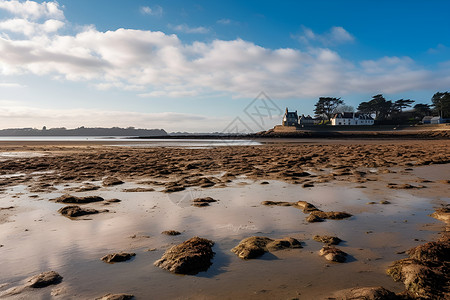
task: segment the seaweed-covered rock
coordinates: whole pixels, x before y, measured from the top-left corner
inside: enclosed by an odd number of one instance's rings
[[[239,257],[243,259],[251,259],[256,258],[262,255],[266,252],[271,251],[275,251],[290,248],[302,248],[301,242],[294,238],[288,237],[274,240],[266,237],[253,236],[242,240],[238,245],[230,250],[234,253]]]
[[[293,206],[296,204],[291,202],[277,201],[264,201],[260,204],[267,206]]]
[[[119,185],[124,183],[123,181],[115,177],[109,176],[102,180],[104,181],[102,182],[103,186],[110,186]]]
[[[206,271],[210,267],[212,259],[215,253],[212,250],[213,242],[207,239],[196,237],[193,238],[172,247],[165,252],[161,259],[157,260],[154,265],[174,273],[183,274],[195,274],[202,271]]]
[[[81,216],[93,214],[97,214],[101,212],[107,212],[108,210],[99,211],[99,210],[88,208],[86,208],[74,205],[70,205],[72,206],[66,206],[58,210],[58,212],[62,215],[66,217],[73,218]]]
[[[364,287],[352,288],[338,291],[334,293],[332,297],[326,299],[347,300],[395,300],[401,300],[396,294],[380,286],[378,287]]]
[[[32,277],[27,280],[28,284],[29,287],[36,288],[41,288],[46,287],[50,285],[54,285],[59,284],[62,280],[63,277],[56,272],[54,271],[48,271],[39,274]]]
[[[324,246],[320,251],[319,253],[320,255],[326,257],[324,258],[330,261],[339,262],[341,263],[346,261],[346,259],[347,253],[346,253],[339,249],[334,247],[335,246]]]
[[[169,231],[164,231],[160,234],[170,235],[168,236],[174,236],[182,234],[178,231],[172,230],[167,230]]]
[[[435,212],[430,216],[432,217],[439,220],[444,222],[448,224],[450,223],[450,207],[443,207],[435,210]]]
[[[99,298],[96,298],[96,300],[130,300],[134,298],[134,296],[130,294],[107,294]]]
[[[118,253],[114,253],[106,255],[101,258],[101,260],[107,263],[112,263],[121,262],[129,260],[137,254],[133,253],[120,252]]]
[[[191,205],[198,207],[209,206],[209,203],[217,202],[218,201],[210,197],[205,197],[203,198],[196,198],[192,200],[193,204]]]
[[[79,197],[70,195],[66,194],[57,198],[56,198],[52,200],[59,203],[78,204],[83,204],[95,202],[100,202],[105,200],[102,197],[96,196]]]
[[[333,236],[322,235],[324,236],[315,235],[313,238],[313,240],[330,245],[336,245],[340,243],[341,241],[341,239],[337,237]]]
[[[344,212],[336,212],[332,211],[330,212],[316,211],[312,211],[311,214],[312,215],[316,216],[322,219],[328,219],[339,220],[351,217],[352,215],[348,213]]]
[[[444,235],[437,242],[429,242],[414,248],[408,251],[409,258],[396,261],[390,267],[387,272],[394,280],[403,282],[406,288],[407,294],[413,298],[426,299],[450,299],[450,283],[449,266],[450,246],[449,233],[444,231]]]
[[[164,189],[163,192],[167,193],[171,193],[185,190],[185,187],[184,186],[176,185],[172,185],[174,186],[169,186]]]
[[[258,257],[262,255],[269,250],[266,247],[268,243],[272,242],[275,240],[265,237],[254,236],[245,239],[241,241],[238,245],[230,250],[234,253],[239,257],[243,259],[250,259]]]
[[[273,251],[285,249],[290,248],[302,248],[301,242],[297,240],[297,239],[289,237],[288,237],[281,239],[277,239],[271,242],[269,242],[266,246],[269,251]]]
[[[134,188],[124,189],[121,191],[125,192],[151,192],[155,191],[154,188],[150,188],[136,187],[138,188]]]
[[[299,201],[295,203],[296,206],[303,210],[304,213],[309,213],[314,211],[318,211],[320,210],[313,205],[305,201]]]
[[[321,218],[316,215],[310,214],[312,215],[309,215],[306,219],[307,222],[312,223],[318,222],[322,222],[325,220]]]

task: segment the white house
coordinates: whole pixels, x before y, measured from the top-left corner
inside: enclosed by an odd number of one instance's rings
[[[338,113],[334,115],[331,119],[331,122],[333,126],[346,125],[350,126],[353,125],[372,125],[374,124],[374,120],[369,114],[355,113],[349,112],[345,112],[343,113]]]
[[[433,116],[430,120],[430,124],[441,124],[445,123],[445,119],[442,118],[438,116],[434,117]]]

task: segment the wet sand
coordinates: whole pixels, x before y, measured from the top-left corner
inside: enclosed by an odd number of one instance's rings
[[[396,293],[404,290],[403,284],[395,282],[386,274],[386,269],[393,261],[406,257],[403,251],[436,238],[444,228],[443,223],[428,216],[438,207],[449,202],[450,178],[450,141],[363,141],[312,140],[305,143],[266,144],[259,146],[241,146],[192,148],[131,146],[126,143],[108,142],[0,143],[0,252],[2,256],[2,271],[0,275],[0,296],[15,299],[30,297],[70,299],[91,299],[109,293],[130,293],[138,298],[179,299],[193,298],[220,299],[248,298],[261,299],[285,298],[320,299],[329,296],[336,290],[358,286],[382,286]],[[208,270],[193,276],[175,275],[152,265],[167,249],[194,236],[199,236],[215,242],[213,264]],[[302,241],[303,248],[266,253],[258,259],[243,261],[230,251],[243,239],[254,235],[274,238],[292,237]],[[59,214],[58,210],[66,205],[50,201],[66,193],[80,197],[93,196],[122,200],[118,202],[94,202],[82,206],[106,212],[69,219]],[[346,211],[354,216],[348,219],[311,223],[306,222],[307,215],[295,207],[263,206],[262,201],[308,201],[324,211]],[[38,290],[27,290],[12,296],[11,289],[22,284],[26,278],[47,270],[55,270],[65,278],[60,284]],[[334,235],[344,240],[338,247],[350,255],[347,262],[340,264],[327,261],[317,254],[324,244],[312,240],[314,235]],[[131,260],[111,265],[100,260],[104,255],[120,251],[137,253]],[[192,206],[192,199],[210,197],[217,200],[204,207]],[[105,186],[104,179],[113,177],[125,183]],[[172,236],[160,233],[169,230],[180,231],[180,235]]]

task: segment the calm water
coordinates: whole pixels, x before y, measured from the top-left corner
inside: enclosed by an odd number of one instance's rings
[[[216,139],[141,139],[130,137],[122,137],[86,136],[31,136],[29,137],[0,137],[0,141],[11,142],[18,141],[22,142],[26,141],[33,142],[39,141],[46,142],[108,142],[108,144],[118,142],[117,146],[148,147],[191,147],[198,148],[225,146],[250,146],[261,145],[262,143],[257,141],[240,139],[238,140]]]
[[[74,193],[78,195],[99,195],[106,199],[119,198],[123,202],[106,206],[96,202],[86,206],[101,209],[108,208],[110,212],[78,220],[70,220],[58,214],[57,210],[65,205],[47,201],[62,194],[68,186],[58,186],[58,192],[41,195],[37,198],[30,198],[25,186],[10,187],[0,198],[0,207],[16,206],[15,215],[9,218],[9,222],[0,225],[0,239],[2,258],[2,270],[0,274],[0,296],[10,288],[20,285],[25,278],[43,270],[56,270],[64,276],[64,282],[54,288],[62,289],[60,298],[69,299],[92,299],[110,292],[126,292],[135,294],[138,299],[231,299],[242,298],[265,299],[298,297],[301,292],[301,299],[319,299],[338,289],[360,285],[382,285],[392,290],[400,291],[403,287],[384,274],[387,265],[402,256],[395,253],[418,244],[412,238],[429,239],[430,231],[417,231],[419,224],[439,222],[427,216],[434,210],[431,201],[396,190],[386,196],[392,205],[366,205],[368,201],[378,200],[378,196],[363,190],[330,185],[306,190],[300,186],[276,181],[266,185],[243,179],[237,179],[227,187],[210,189],[190,188],[185,191],[169,194],[159,193],[160,187],[155,186],[156,192],[129,193],[122,190],[140,186],[131,182],[120,186],[105,188],[92,192]],[[178,276],[152,265],[171,246],[196,235],[215,241],[215,257],[210,269],[195,276]],[[292,236],[303,241],[304,248],[268,253],[259,259],[246,261],[240,259],[230,251],[242,238],[259,235],[277,238]],[[306,215],[301,210],[291,207],[267,207],[260,204],[263,200],[304,201],[312,202],[323,210],[345,210],[355,215],[351,219],[311,224],[305,221]],[[337,235],[345,241],[339,247],[350,254],[349,262],[344,264],[330,264],[317,254],[322,245],[310,238],[316,234]],[[130,261],[112,265],[103,263],[100,259],[103,255],[117,251],[133,251],[138,255]],[[210,196],[220,201],[199,209],[190,205],[192,198]],[[10,298],[36,297],[50,300],[50,288],[37,291],[28,291]],[[161,231],[174,229],[183,233],[174,237],[161,235]]]

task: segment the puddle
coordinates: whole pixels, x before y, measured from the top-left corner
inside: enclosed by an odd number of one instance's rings
[[[0,158],[23,158],[38,157],[42,157],[47,155],[47,154],[35,152],[0,152]]]
[[[434,181],[435,180],[439,180],[443,178],[448,179],[450,179],[450,169],[449,164],[440,164],[442,165],[423,166],[414,168],[414,174],[418,177],[422,178],[423,179]]]
[[[383,198],[393,203],[388,205],[366,205],[374,196],[367,191],[334,185],[305,189],[300,186],[272,180],[266,185],[240,178],[224,188],[190,188],[181,192],[170,194],[160,193],[161,187],[155,187],[155,192],[122,192],[128,188],[152,186],[130,183],[90,192],[71,193],[78,196],[97,195],[107,199],[117,198],[123,201],[106,206],[101,203],[86,204],[87,207],[110,210],[111,212],[90,216],[85,220],[73,221],[58,214],[57,210],[65,205],[46,201],[64,193],[65,186],[58,186],[58,191],[50,194],[41,194],[41,198],[28,198],[24,186],[16,186],[8,193],[20,195],[14,199],[4,195],[0,199],[0,207],[12,205],[28,209],[9,217],[11,221],[0,225],[0,239],[2,259],[2,271],[0,275],[0,293],[29,276],[47,270],[57,270],[65,279],[57,288],[64,288],[63,299],[95,298],[107,293],[125,292],[134,294],[138,300],[151,297],[157,299],[194,298],[223,299],[246,298],[261,299],[286,298],[315,299],[327,296],[337,289],[368,285],[381,285],[393,291],[400,291],[404,288],[385,274],[385,270],[392,261],[405,257],[395,253],[419,245],[421,240],[430,240],[435,233],[432,229],[423,230],[423,224],[435,224],[439,222],[427,216],[434,210],[430,199],[413,196],[402,191],[391,191]],[[216,256],[210,269],[195,276],[177,276],[153,266],[153,262],[160,258],[167,248],[194,236],[200,236],[215,241]],[[243,261],[229,251],[242,239],[254,235],[260,235],[275,238],[290,236],[302,240],[304,248],[280,251],[264,255],[261,259]],[[354,215],[351,219],[310,224],[305,221],[307,215],[294,207],[270,207],[259,205],[265,200],[280,201],[308,201],[324,211],[346,211]],[[339,236],[344,242],[339,247],[351,257],[347,264],[331,264],[317,254],[322,245],[312,240],[315,234],[329,234]],[[132,261],[112,265],[103,263],[100,259],[103,255],[120,250],[137,252]],[[220,200],[207,207],[194,207],[190,205],[192,198],[207,196]],[[47,295],[45,290],[10,297],[14,299]],[[167,236],[160,233],[165,230],[177,230],[183,233],[178,236]],[[146,251],[154,247],[156,251]]]

